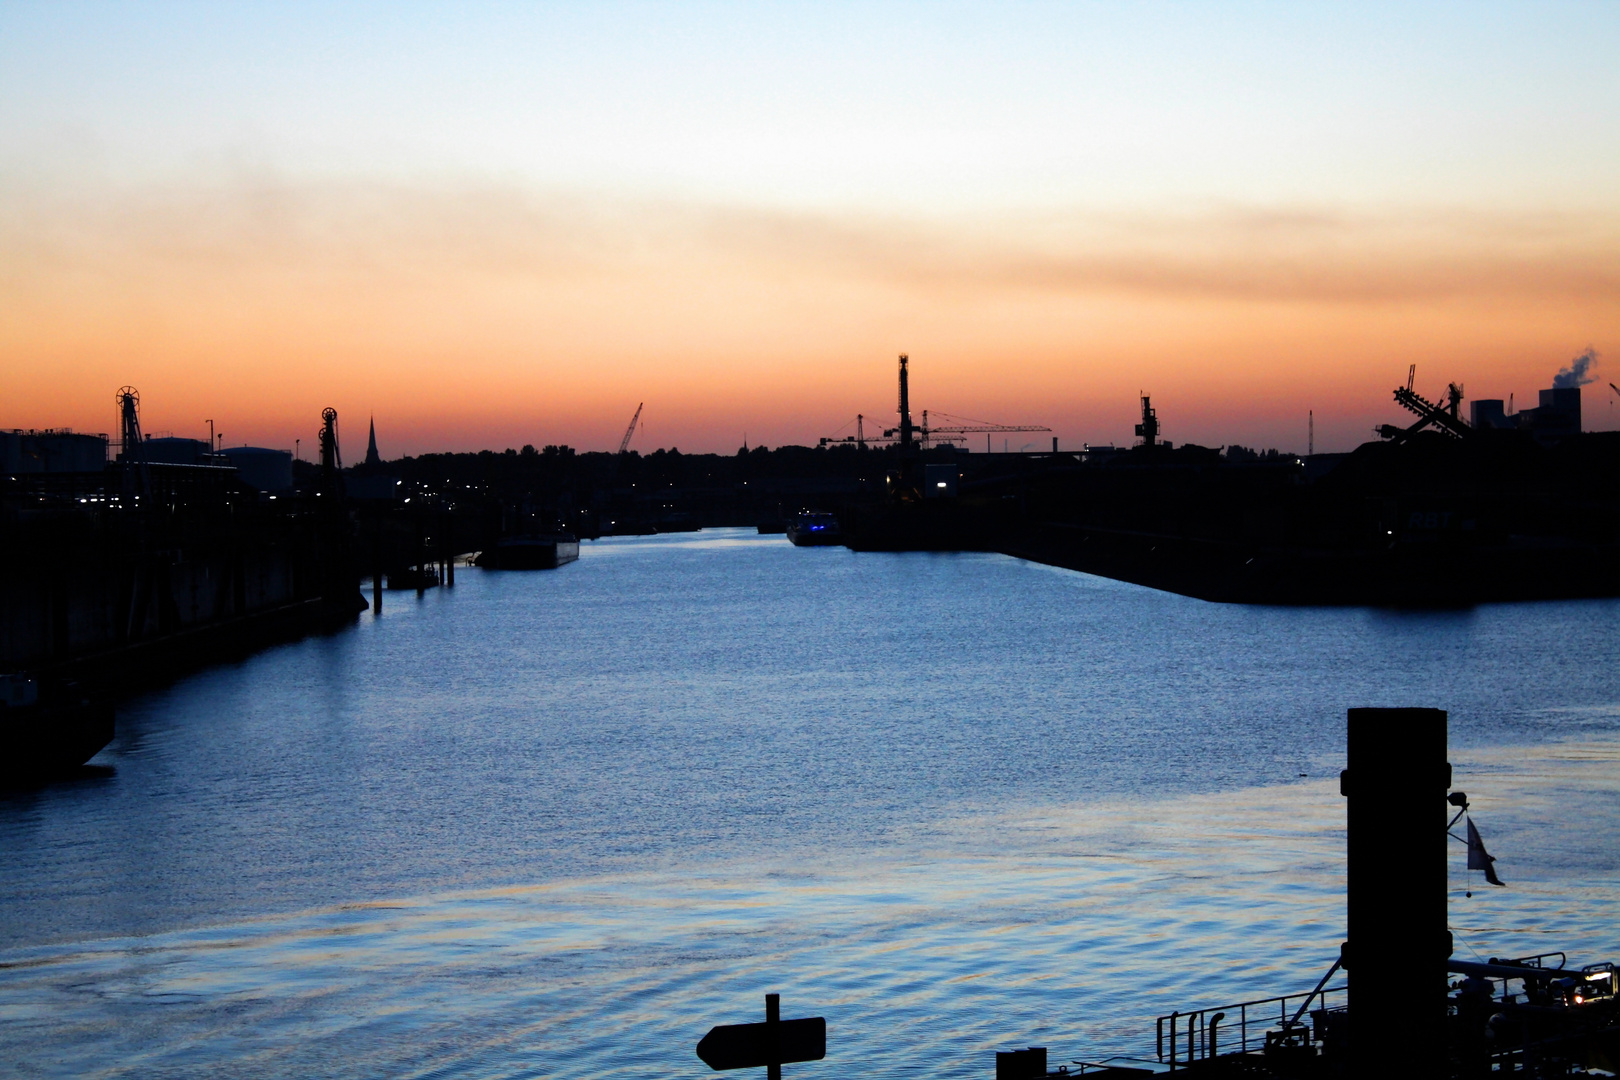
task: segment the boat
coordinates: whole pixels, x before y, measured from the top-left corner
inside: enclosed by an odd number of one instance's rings
[[[796,546],[828,546],[842,544],[842,538],[839,519],[835,514],[819,512],[807,512],[799,514],[785,530],[788,539]]]
[[[525,570],[554,569],[577,560],[579,553],[579,540],[571,534],[558,534],[549,536],[513,537],[500,540],[494,547],[480,552],[474,564],[487,569]]]
[[[112,741],[114,734],[114,709],[109,702],[95,700],[72,684],[59,684],[42,694],[38,680],[26,673],[0,674],[0,782],[15,783],[47,778],[81,766]]]

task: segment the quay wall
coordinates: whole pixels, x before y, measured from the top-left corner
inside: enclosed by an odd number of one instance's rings
[[[122,515],[96,512],[48,511],[9,518],[0,546],[0,669],[87,682],[109,691],[210,663],[224,650],[258,647],[268,638],[306,632],[331,619],[327,593],[342,592],[352,616],[359,580],[351,571],[334,574],[334,553],[316,521],[278,514]]]

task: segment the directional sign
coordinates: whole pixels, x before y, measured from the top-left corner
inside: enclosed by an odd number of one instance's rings
[[[780,995],[771,992],[766,997],[766,1019],[764,1023],[715,1026],[697,1045],[697,1055],[714,1070],[766,1067],[768,1080],[781,1080],[781,1065],[786,1063],[819,1060],[826,1056],[826,1026],[824,1018],[819,1017],[780,1021]]]
[[[714,1026],[697,1045],[697,1055],[714,1070],[765,1067],[789,1063],[824,1059],[826,1051],[826,1018],[817,1017],[771,1022]]]

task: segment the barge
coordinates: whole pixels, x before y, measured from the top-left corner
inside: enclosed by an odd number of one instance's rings
[[[474,565],[488,569],[519,570],[554,569],[577,560],[579,553],[579,540],[570,534],[548,536],[507,538],[499,541],[494,547],[479,553]]]

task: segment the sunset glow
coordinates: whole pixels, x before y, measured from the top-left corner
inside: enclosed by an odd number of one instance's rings
[[[1615,7],[1370,9],[1082,8],[488,8],[259,9],[7,7],[0,20],[0,426],[109,430],[118,386],[140,387],[147,429],[197,435],[212,417],[230,444],[308,445],[325,404],[346,418],[349,445],[373,413],[385,455],[551,443],[611,449],[639,401],[647,403],[637,447],[730,452],[741,443],[813,443],[859,413],[892,417],[894,354],[912,355],[915,407],[1051,427],[1066,444],[1127,442],[1138,392],[1151,393],[1171,440],[1304,448],[1307,410],[1315,411],[1317,449],[1349,449],[1398,413],[1388,395],[1416,362],[1420,392],[1462,381],[1471,396],[1533,399],[1560,366],[1589,345],[1602,357],[1585,401],[1588,428],[1620,428],[1608,384],[1620,339],[1620,80],[1614,70],[1620,13]]]

